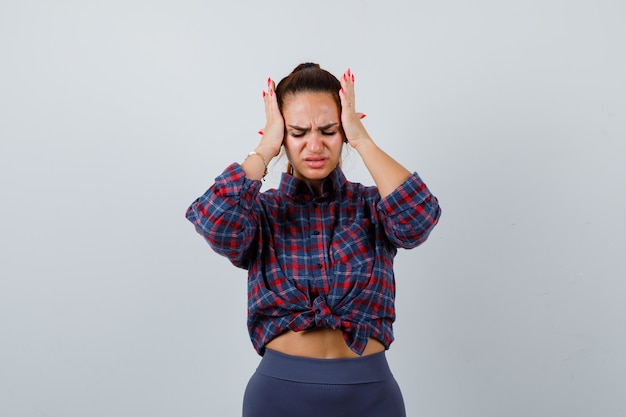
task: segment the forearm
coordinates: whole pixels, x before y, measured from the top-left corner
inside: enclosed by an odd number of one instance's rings
[[[247,178],[253,180],[262,180],[267,173],[269,163],[274,156],[274,152],[261,144],[260,143],[244,160],[240,165],[243,169]]]
[[[395,190],[411,176],[411,172],[409,171],[380,148],[370,138],[367,140],[360,141],[356,149],[373,179],[377,187],[382,198],[384,198]]]

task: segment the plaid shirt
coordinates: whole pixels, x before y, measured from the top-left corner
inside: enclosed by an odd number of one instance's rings
[[[393,260],[398,248],[413,248],[424,242],[440,216],[438,202],[416,173],[383,200],[376,188],[348,182],[339,167],[323,182],[323,196],[316,197],[307,184],[285,173],[278,188],[261,193],[261,181],[248,179],[240,165],[234,162],[221,174],[211,188],[188,208],[186,216],[216,252],[227,257],[235,266],[248,269],[248,328],[253,345],[259,354],[263,355],[266,343],[287,330],[300,331],[320,327],[340,329],[348,346],[361,355],[370,337],[378,339],[387,349],[393,340],[392,324],[395,319]]]

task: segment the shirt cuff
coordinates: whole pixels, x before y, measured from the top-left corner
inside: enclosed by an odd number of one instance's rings
[[[398,215],[405,211],[414,209],[432,196],[430,191],[417,173],[413,173],[410,177],[391,193],[381,200],[378,208],[389,215]]]
[[[261,180],[254,180],[247,178],[245,172],[239,163],[232,163],[215,179],[214,192],[218,195],[226,198],[231,197],[246,199],[254,198],[259,192],[262,185]]]

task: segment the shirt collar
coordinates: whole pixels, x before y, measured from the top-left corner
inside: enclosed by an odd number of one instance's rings
[[[313,191],[307,183],[287,173],[283,173],[281,179],[279,190],[284,194],[292,198],[295,198],[299,196],[306,196],[311,198],[315,198],[317,197]],[[326,196],[330,196],[342,189],[343,186],[347,181],[340,167],[338,166],[322,181],[322,187],[323,193],[322,197]]]

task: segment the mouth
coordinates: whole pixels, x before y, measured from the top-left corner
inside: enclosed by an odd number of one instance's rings
[[[323,157],[306,157],[308,158],[304,158],[304,160],[307,166],[311,168],[316,169],[323,167],[328,159],[329,158]]]

